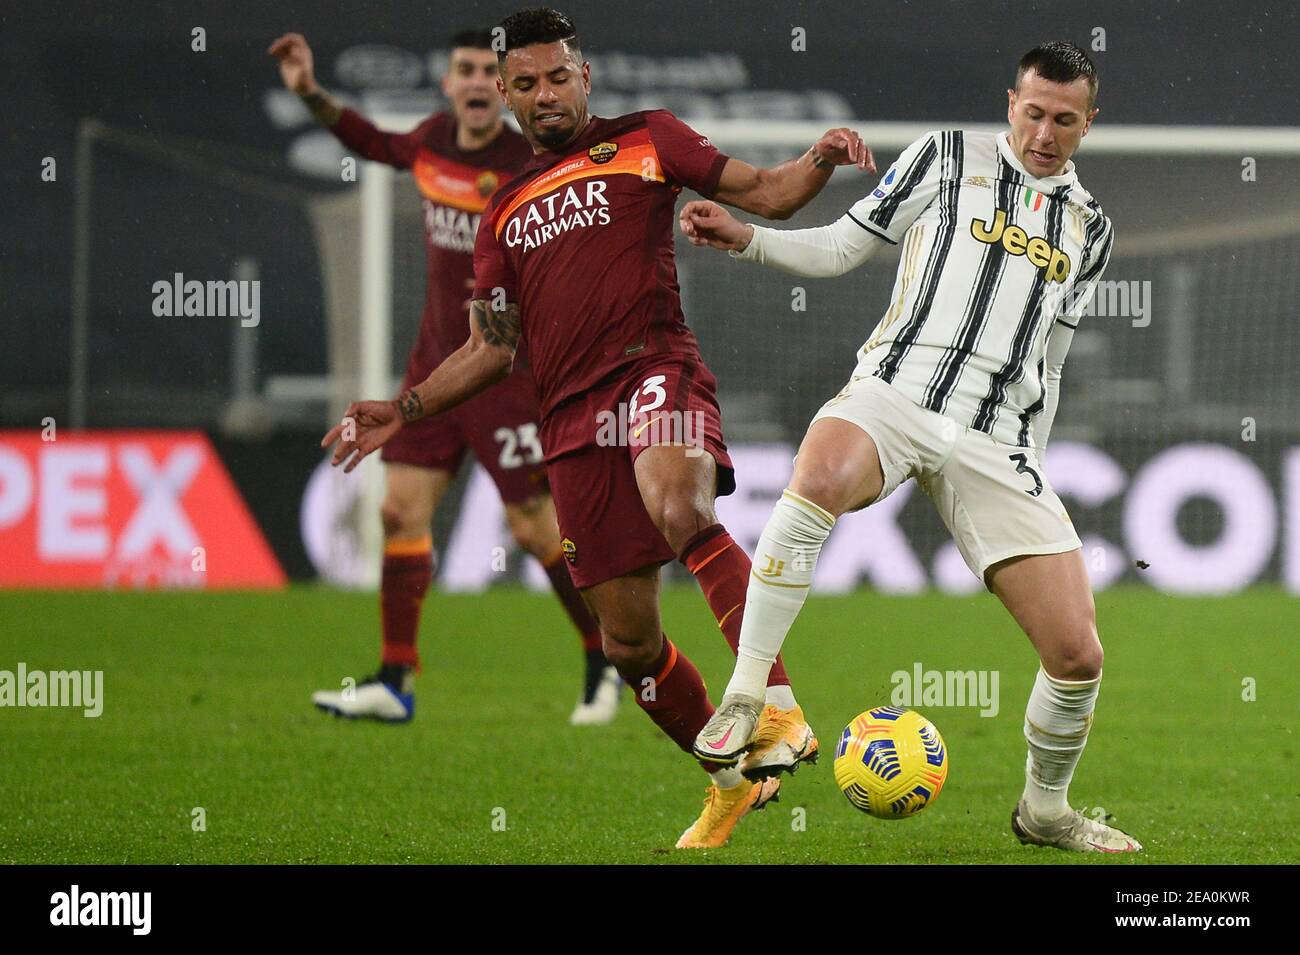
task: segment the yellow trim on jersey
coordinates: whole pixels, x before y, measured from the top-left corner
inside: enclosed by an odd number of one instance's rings
[[[512,214],[526,203],[583,179],[621,174],[634,175],[646,182],[666,182],[652,141],[625,146],[618,151],[616,158],[597,164],[586,154],[579,158],[567,160],[522,186],[495,217],[494,230],[498,237]]]
[[[470,167],[435,155],[421,154],[413,163],[412,172],[417,186],[423,197],[440,204],[473,214],[481,214],[486,208],[491,195],[504,178],[510,178],[510,174],[486,168]]]
[[[904,244],[904,256],[902,278],[898,298],[892,303],[871,337],[862,348],[862,354],[866,354],[879,343],[884,334],[901,315],[907,298],[907,294],[913,280],[920,260],[919,251],[923,244],[924,224],[918,224],[908,231]]]

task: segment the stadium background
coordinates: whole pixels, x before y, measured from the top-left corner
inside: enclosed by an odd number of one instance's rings
[[[208,431],[290,577],[313,576],[297,513],[318,432],[355,385],[345,377],[355,321],[357,188],[338,181],[340,151],[280,87],[264,42],[291,24],[313,43],[322,83],[372,112],[419,113],[436,103],[434,79],[445,35],[461,22],[495,21],[497,6],[404,4],[375,17],[327,4],[191,5],[182,17],[139,2],[117,10],[67,2],[23,11],[5,40],[14,120],[3,148],[9,216],[2,267],[8,346],[0,357],[0,427],[31,428],[43,419],[95,428],[201,428]],[[1295,114],[1298,67],[1287,46],[1294,15],[1245,4],[1228,24],[1217,4],[1180,4],[1176,16],[1157,19],[1119,2],[1072,8],[1057,4],[746,4],[741,30],[732,4],[573,5],[586,53],[596,61],[594,109],[605,113],[664,105],[691,119],[999,122],[1013,59],[1039,38],[1062,35],[1090,45],[1097,26],[1105,30],[1099,124],[1274,125]],[[1193,440],[1222,444],[1249,461],[1270,492],[1237,518],[1265,514],[1281,528],[1287,498],[1300,497],[1300,482],[1284,480],[1300,410],[1291,363],[1300,346],[1294,315],[1300,260],[1300,155],[1260,156],[1256,182],[1242,182],[1240,155],[1089,154],[1078,156],[1081,176],[1117,223],[1119,240],[1107,279],[1149,284],[1146,318],[1097,317],[1087,323],[1071,356],[1057,441],[1084,440],[1119,464],[1122,485],[1163,449]],[[896,255],[839,280],[812,282],[739,266],[678,242],[688,315],[719,378],[731,444],[795,442],[812,412],[839,385],[887,297]],[[1174,574],[1160,585],[1196,590],[1226,562],[1247,566],[1220,589],[1281,577],[1300,587],[1300,560],[1284,556],[1298,529],[1282,527],[1282,546],[1233,549],[1222,504],[1191,494],[1174,512],[1188,558],[1219,540],[1226,550],[1203,573]],[[261,324],[252,330],[221,318],[155,318],[151,283],[177,272],[200,279],[250,275],[261,280]],[[418,319],[423,281],[418,201],[405,176],[394,195],[393,369],[399,372]],[[1126,573],[1139,543],[1125,541],[1126,490],[1100,495],[1073,501],[1079,526],[1102,535],[1107,581]],[[72,327],[78,130],[93,184],[85,200],[85,335]],[[844,172],[793,224],[827,222],[866,190],[867,177]],[[913,502],[900,519],[927,568],[943,541],[927,509]],[[732,150],[750,159],[774,160],[798,153],[794,143]],[[85,399],[75,398],[75,338],[85,341]],[[61,163],[58,183],[43,183],[34,172],[45,155]],[[808,52],[791,52],[791,29],[806,28]],[[190,50],[192,26],[206,29],[207,52]],[[1094,489],[1116,475],[1090,473],[1078,481]],[[1257,423],[1254,442],[1240,439],[1247,416]],[[794,288],[804,288],[806,312],[792,310]]]
[[[1,263],[8,346],[0,356],[0,428],[34,428],[48,415],[61,425],[97,428],[201,428],[208,432],[289,576],[355,578],[358,570],[308,556],[299,510],[318,434],[344,399],[354,394],[359,189],[339,181],[340,150],[281,87],[264,42],[293,25],[314,45],[321,82],[371,113],[417,114],[432,107],[445,34],[462,22],[495,21],[497,6],[405,4],[376,16],[326,4],[191,5],[183,16],[139,2],[117,10],[71,2],[20,12],[5,41],[13,122],[2,148],[10,217]],[[1052,470],[1087,533],[1100,583],[1141,576],[1130,564],[1144,559],[1166,590],[1233,590],[1260,579],[1300,584],[1300,530],[1283,513],[1300,494],[1300,464],[1286,455],[1300,426],[1300,396],[1290,364],[1300,345],[1294,314],[1300,259],[1300,155],[1259,155],[1256,181],[1243,182],[1240,155],[1089,153],[1085,142],[1079,173],[1116,222],[1120,240],[1106,278],[1146,290],[1144,317],[1093,317],[1072,350],[1057,440],[1087,443]],[[1274,126],[1295,115],[1298,66],[1287,48],[1295,15],[1246,4],[1226,23],[1217,4],[1182,4],[1163,20],[1117,2],[1073,8],[1058,4],[744,4],[744,30],[730,4],[570,5],[595,65],[595,111],[666,106],[693,120],[814,121],[999,122],[1013,59],[1041,37],[1069,37],[1091,46],[1096,26],[1105,30],[1099,124]],[[797,440],[812,412],[840,383],[885,303],[897,255],[835,281],[808,281],[741,266],[678,241],[687,313],[720,380],[730,443],[763,447]],[[1190,457],[1196,471],[1230,470],[1209,483],[1253,491],[1238,512],[1193,488],[1170,506],[1182,550],[1172,566],[1141,552],[1168,533],[1133,530],[1128,499],[1159,452],[1193,441],[1229,448],[1227,461]],[[154,318],[151,285],[178,272],[205,280],[253,276],[261,281],[261,324],[251,330],[228,318]],[[394,185],[392,369],[399,373],[418,319],[424,280],[418,199],[406,176]],[[841,581],[910,590],[927,582],[970,588],[927,507],[913,500],[899,517],[920,569],[896,578],[869,569]],[[867,177],[844,171],[792,224],[828,222],[869,188]],[[800,144],[776,142],[731,151],[766,162],[797,154]],[[439,542],[455,544],[454,505],[441,513]],[[35,171],[45,155],[59,162],[57,183],[41,182]],[[1244,524],[1261,516],[1272,528],[1253,546]],[[791,51],[791,29],[806,29],[808,52]],[[191,27],[206,29],[207,52],[191,50]],[[84,332],[73,324],[78,288],[84,288]],[[90,183],[78,221],[78,181]],[[877,149],[882,171],[898,149]],[[791,307],[799,287],[806,311]],[[469,572],[465,587],[488,582]]]

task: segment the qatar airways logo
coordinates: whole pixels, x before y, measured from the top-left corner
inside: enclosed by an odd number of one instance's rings
[[[452,251],[472,254],[481,216],[424,199],[424,220],[429,242],[436,247]]]
[[[609,225],[611,221],[610,205],[605,193],[607,182],[597,179],[587,179],[529,203],[525,211],[512,216],[504,229],[505,243],[508,248],[520,247],[526,252],[542,245],[563,233],[596,225]]]

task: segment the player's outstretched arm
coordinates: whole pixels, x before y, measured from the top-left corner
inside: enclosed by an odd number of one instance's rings
[[[367,159],[405,169],[411,166],[418,147],[419,129],[408,133],[391,133],[381,130],[356,111],[345,107],[317,83],[314,73],[314,58],[310,47],[301,34],[287,33],[275,40],[267,52],[278,60],[282,79],[286,88],[297,94],[317,122],[328,129],[350,150]]]
[[[736,257],[807,277],[831,277],[841,275],[862,264],[887,244],[883,239],[865,230],[849,214],[827,226],[796,230],[783,230],[760,227],[738,221],[730,212],[714,202],[698,200],[684,205],[679,215],[679,226],[693,245],[711,247],[730,252]]]
[[[310,47],[303,36],[297,33],[286,33],[272,43],[266,52],[278,60],[282,79],[285,87],[299,96],[320,124],[330,127],[337,123],[342,113],[342,107],[329,93],[319,86],[314,76],[314,58]]]
[[[845,128],[836,128],[829,131],[801,157],[771,168],[761,169],[731,157],[723,169],[714,197],[717,201],[743,209],[768,219],[787,219],[819,193],[829,180],[836,166],[853,165],[874,175],[876,168],[872,151],[855,131]]]
[[[369,401],[350,404],[342,421],[328,432],[320,444],[326,448],[338,441],[331,461],[334,466],[346,463],[344,470],[349,473],[367,456],[388,441],[406,423],[445,411],[460,404],[509,375],[520,336],[520,310],[516,303],[507,303],[496,309],[488,300],[473,300],[470,309],[471,335],[464,345],[445,360],[422,382],[390,401]]]

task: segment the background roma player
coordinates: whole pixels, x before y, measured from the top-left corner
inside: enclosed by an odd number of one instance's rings
[[[619,692],[618,674],[603,659],[599,629],[573,585],[563,559],[538,436],[539,418],[536,391],[529,368],[521,361],[503,381],[451,413],[413,423],[385,447],[386,493],[382,508],[385,548],[381,580],[382,654],[380,671],[346,696],[340,691],[318,691],[312,698],[318,707],[347,716],[403,722],[413,716],[413,676],[419,662],[416,643],[421,607],[433,574],[432,518],[451,485],[467,451],[472,451],[497,485],[514,540],[543,564],[557,594],[582,638],[587,664],[585,686],[570,721],[576,724],[608,723],[615,715]],[[451,109],[431,116],[407,134],[384,133],[353,109],[343,108],[315,80],[311,48],[300,34],[285,34],[268,51],[279,60],[283,81],[346,147],[368,159],[412,171],[422,196],[427,252],[426,300],[419,334],[410,355],[402,388],[411,388],[466,342],[468,294],[473,287],[473,247],[479,219],[494,189],[515,175],[533,154],[526,139],[505,126],[496,88],[497,59],[487,30],[465,30],[452,38],[448,70],[441,83]]]
[[[686,753],[713,711],[698,670],[662,633],[658,602],[660,565],[677,557],[694,575],[733,650],[737,644],[751,562],[715,517],[714,498],[735,488],[723,435],[714,381],[682,313],[673,250],[674,204],[682,187],[765,217],[787,218],[826,185],[835,165],[852,164],[875,171],[870,152],[851,130],[831,130],[800,158],[766,170],[729,158],[666,110],[639,112],[611,119],[589,115],[590,67],[582,58],[572,21],[554,10],[519,11],[506,19],[497,87],[536,153],[522,173],[495,194],[479,225],[470,339],[423,381],[392,401],[357,403],[323,441],[349,469],[412,423],[453,408],[510,373],[515,349],[524,341],[541,399],[542,437],[565,550],[575,582],[600,623],[606,656],[633,689],[638,704]],[[739,819],[777,794],[780,773],[816,756],[817,746],[778,660],[769,677],[766,705],[753,747],[739,766],[713,767],[703,813],[678,841],[679,848],[723,845]],[[610,415],[619,415],[627,427],[609,428]]]

